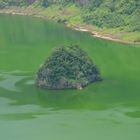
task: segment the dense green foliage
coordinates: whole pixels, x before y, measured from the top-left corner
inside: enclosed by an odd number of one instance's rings
[[[80,88],[85,86],[92,82],[94,82],[100,80],[99,72],[95,65],[94,65],[92,61],[83,50],[82,50],[77,46],[75,46],[71,45],[73,46],[63,47],[57,48],[50,57],[51,58],[48,58],[44,65],[41,66],[37,75],[37,85],[42,86],[40,87],[45,87],[53,89],[73,88]]]
[[[139,27],[140,17],[140,1],[138,0],[63,0],[59,1],[53,0],[44,0],[43,2],[48,4],[48,3],[53,4],[62,5],[62,7],[64,7],[71,4],[75,4],[76,6],[81,8],[82,14],[81,14],[83,22],[90,24],[92,24],[102,28],[104,27],[109,28],[116,28],[124,26],[128,26],[129,30],[132,31],[140,31],[140,25]]]
[[[138,0],[0,0],[0,8],[4,8],[10,6],[24,6],[29,5],[35,2],[38,2],[40,7],[41,6],[46,7],[46,8],[53,5],[57,5],[61,7],[62,9],[69,6],[70,5],[75,5],[76,7],[81,9],[80,17],[83,22],[89,24],[96,25],[97,27],[104,28],[121,28],[118,30],[123,30],[123,27],[125,27],[125,30],[134,32],[136,31],[140,31],[140,24],[139,26],[140,18],[140,1]]]

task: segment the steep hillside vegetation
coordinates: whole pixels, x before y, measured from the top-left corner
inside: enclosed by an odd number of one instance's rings
[[[71,2],[72,3],[74,4],[78,7],[83,11],[81,17],[83,21],[84,22],[86,23],[95,25],[101,28],[105,27],[108,28],[116,28],[124,26],[127,26],[129,31],[140,31],[139,21],[140,17],[140,1],[138,0],[67,0],[59,1],[53,0],[55,1],[49,0],[43,0],[43,1],[42,5],[48,7],[49,3],[50,5],[55,4],[60,5],[63,7],[69,6]]]
[[[42,10],[39,14],[43,14],[50,17],[56,19],[54,20],[66,22],[73,25],[81,25],[83,24],[95,26],[98,30],[102,29],[102,32],[110,33],[113,34],[117,32],[117,35],[114,37],[122,38],[123,40],[123,35],[125,36],[124,39],[133,41],[138,42],[140,42],[140,0],[0,0],[0,8],[7,8],[11,6],[27,6],[39,8]],[[130,34],[126,34],[126,32],[128,33]]]

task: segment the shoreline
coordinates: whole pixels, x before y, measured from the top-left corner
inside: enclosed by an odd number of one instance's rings
[[[73,29],[77,31],[84,32],[89,32],[93,37],[100,38],[105,40],[109,40],[109,41],[121,43],[125,44],[134,45],[140,45],[140,42],[132,42],[119,39],[115,38],[113,38],[109,35],[104,35],[99,32],[95,31],[93,31],[87,28],[88,27],[80,26],[68,26],[68,24],[64,23],[63,24],[67,27]],[[54,20],[50,18],[49,17],[37,14],[32,11],[33,12],[29,13],[24,11],[21,12],[10,9],[8,9],[6,10],[8,11],[4,11],[7,9],[3,9],[4,10],[0,10],[0,14],[14,15],[25,16],[31,16],[37,18],[46,19],[44,20],[48,19],[51,20]]]
[[[94,37],[101,38],[102,39],[111,41],[121,43],[132,45],[140,45],[140,42],[131,42],[119,39],[112,38],[111,36],[107,35],[106,36],[99,33],[100,32],[95,31],[91,31],[86,28],[80,27],[76,28],[78,27],[73,28],[78,31],[85,32],[87,32],[92,33],[90,34]]]

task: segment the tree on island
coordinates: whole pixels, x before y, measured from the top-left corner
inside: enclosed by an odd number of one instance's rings
[[[99,71],[95,64],[92,61],[88,56],[86,52],[85,52],[77,46],[76,45],[73,45],[69,46],[64,47],[64,46],[55,49],[52,54],[46,61],[39,69],[37,75],[36,81],[36,85],[43,88],[54,89],[81,89],[89,84],[93,82],[100,81],[101,79]]]

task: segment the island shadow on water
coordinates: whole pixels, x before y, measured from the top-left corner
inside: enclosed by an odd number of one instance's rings
[[[56,90],[52,90],[39,88],[34,85],[34,74],[29,72],[25,73],[20,72],[16,73],[7,73],[7,75],[9,75],[14,78],[15,77],[18,81],[9,81],[12,83],[13,82],[14,88],[19,89],[16,91],[14,90],[9,88],[5,88],[5,86],[2,88],[1,89],[0,97],[8,98],[12,100],[13,101],[9,104],[13,106],[16,105],[16,106],[23,105],[30,105],[28,104],[39,105],[40,107],[47,108],[52,108],[53,110],[70,109],[93,109],[100,110],[104,109],[109,106],[107,104],[105,105],[102,101],[97,99],[99,95],[96,94],[96,91],[98,94],[99,87],[101,84],[101,82],[97,83],[94,83],[85,88],[81,90],[70,89]],[[4,80],[7,81],[8,83],[8,80]],[[21,76],[22,78],[22,79],[20,78]],[[7,84],[6,81],[5,84]]]

